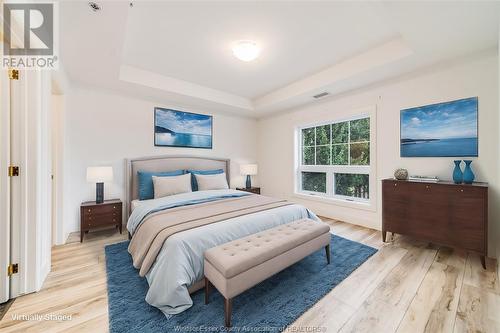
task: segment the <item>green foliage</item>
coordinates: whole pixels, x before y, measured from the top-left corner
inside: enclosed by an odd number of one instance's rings
[[[303,146],[314,146],[315,142],[315,137],[314,128],[308,128],[302,130]]]
[[[326,173],[314,172],[302,172],[302,190],[317,192],[326,193]]]
[[[314,165],[315,163],[315,148],[314,146],[312,147],[304,147],[303,150],[303,157],[302,164],[305,165]]]
[[[369,175],[365,174],[351,174],[335,173],[335,194],[354,197],[361,198],[369,199]]]
[[[348,144],[334,144],[336,145],[332,145],[332,164],[335,165],[347,165],[348,163]]]
[[[362,119],[361,119],[350,121],[350,141],[352,142],[369,141],[370,139],[370,125],[369,118],[364,118]]]
[[[330,149],[330,145],[327,145],[323,146],[317,146],[316,149],[316,165],[329,165],[330,163],[330,156],[331,152]]]
[[[349,165],[349,160],[351,165],[370,165],[370,118],[366,118],[303,129],[302,130],[302,165]],[[369,175],[365,174],[353,174],[335,173],[335,194],[369,199]],[[326,172],[302,172],[302,189],[308,191],[326,193]]]
[[[338,123],[332,124],[332,143],[347,143],[348,141],[348,122],[340,122],[342,123]]]
[[[316,127],[316,145],[325,145],[330,144],[330,125],[326,125],[322,126]]]
[[[350,144],[350,147],[351,165],[369,165],[370,163],[370,150],[369,143],[367,142],[365,143],[354,143]]]

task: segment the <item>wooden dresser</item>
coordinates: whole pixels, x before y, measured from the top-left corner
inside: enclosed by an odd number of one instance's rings
[[[480,255],[483,267],[485,268],[485,257],[487,253],[488,208],[488,185],[484,183],[475,183],[471,185],[457,184],[450,182],[426,183],[422,182],[402,181],[391,179],[384,179],[382,183],[382,236],[385,243],[387,232],[397,233],[448,246],[465,249]]]
[[[82,203],[80,208],[81,218],[80,217],[81,225],[81,243],[83,240],[84,233],[86,233],[90,230],[96,228],[101,228],[111,226],[118,228],[122,233],[122,203],[118,198],[113,200],[106,200],[102,203],[98,204],[94,201]]]

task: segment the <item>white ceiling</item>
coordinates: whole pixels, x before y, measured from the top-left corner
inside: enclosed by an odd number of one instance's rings
[[[408,72],[448,59],[494,47],[498,42],[500,2],[221,2],[167,2],[135,0],[132,8],[125,2],[99,2],[103,10],[93,13],[86,2],[63,2],[60,7],[60,39],[61,59],[71,80],[83,84],[167,103],[231,112],[257,117],[313,101],[312,95],[324,91],[335,94]],[[257,60],[247,63],[234,58],[231,52],[231,42],[243,39],[256,40],[262,48],[261,55]]]
[[[280,2],[262,3],[237,2],[233,3],[221,2],[205,6],[187,1],[180,3],[138,3],[129,13],[123,62],[164,75],[196,83],[252,99],[256,98],[334,64],[341,60],[392,38],[397,34],[380,16],[373,15],[372,4],[326,3],[318,2],[289,4]],[[262,48],[262,56],[253,62],[242,62],[232,55],[231,46],[234,41],[243,39],[255,40]],[[146,55],[144,50],[155,50]],[[367,33],[366,26],[371,27],[371,32]]]

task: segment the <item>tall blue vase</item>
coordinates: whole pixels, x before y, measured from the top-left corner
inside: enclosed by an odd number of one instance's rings
[[[464,160],[465,164],[465,168],[463,174],[463,179],[464,183],[468,184],[472,184],[475,178],[475,176],[471,168],[471,166],[472,160]]]
[[[455,163],[455,167],[453,171],[453,180],[455,184],[459,184],[462,183],[463,179],[463,175],[460,165],[462,161],[460,160],[455,160],[454,163]]]

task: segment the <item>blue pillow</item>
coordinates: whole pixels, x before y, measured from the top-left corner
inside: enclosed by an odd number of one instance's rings
[[[186,173],[191,173],[191,179],[192,191],[198,191],[198,185],[196,179],[195,174],[206,175],[220,174],[224,173],[224,170],[222,169],[216,169],[214,170],[186,170]]]
[[[159,176],[159,177],[183,175],[185,173],[184,170],[175,170],[177,171],[159,172],[155,172],[139,171],[137,172],[138,178],[138,188],[139,200],[145,200],[154,198],[154,189],[153,185],[152,176]]]

